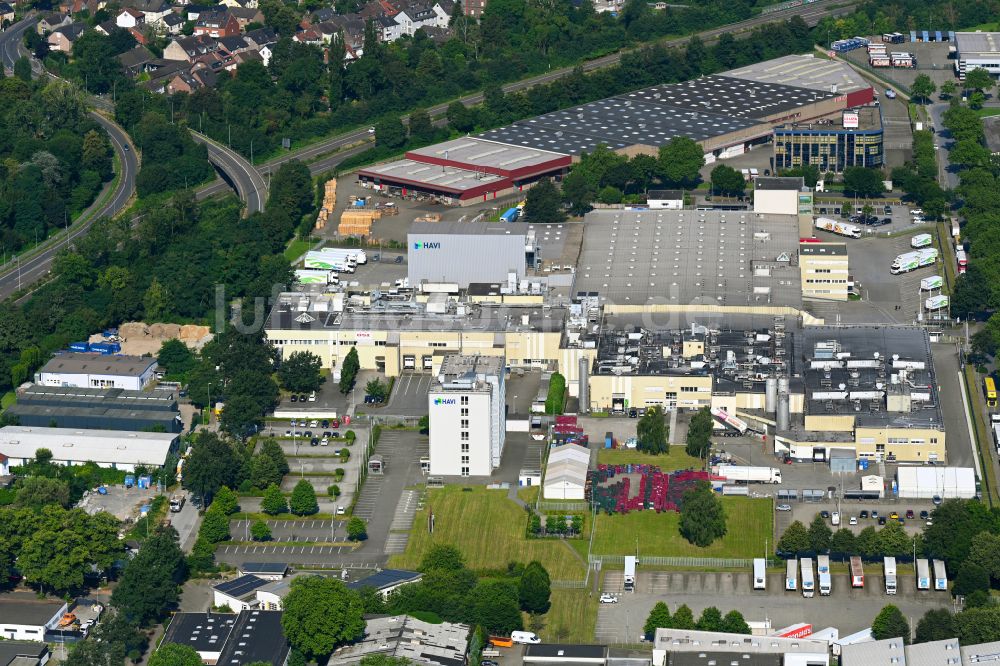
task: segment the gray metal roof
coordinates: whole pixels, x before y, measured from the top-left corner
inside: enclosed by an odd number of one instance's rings
[[[777,191],[785,191],[790,190],[799,191],[805,188],[803,177],[772,177],[762,176],[754,179],[754,190]]]
[[[956,32],[956,48],[959,58],[964,59],[980,57],[1000,57],[1000,32]]]
[[[413,150],[407,154],[459,162],[480,167],[487,167],[511,171],[531,166],[543,165],[566,155],[545,151],[498,143],[475,137],[465,137]]]
[[[905,648],[906,660],[906,666],[962,666],[961,653],[958,638],[953,638],[931,642],[911,645]]]
[[[798,242],[798,224],[795,216],[765,215],[744,211],[659,210],[642,211],[604,210],[590,212],[585,219],[584,239],[573,292],[597,292],[607,301],[620,304],[666,303],[676,305],[801,305],[801,286],[797,262]]]
[[[725,73],[730,77],[751,81],[781,84],[798,87],[832,92],[832,86],[836,86],[840,94],[871,87],[852,67],[843,62],[828,60],[808,55],[791,55],[750,65]]]
[[[116,355],[105,355],[89,352],[68,352],[56,355],[43,366],[40,373],[83,374],[100,374],[126,376],[140,376],[158,362],[155,358],[134,356]]]

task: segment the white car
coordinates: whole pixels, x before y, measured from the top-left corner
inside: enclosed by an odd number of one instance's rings
[[[313,420],[309,423],[309,427],[311,427],[315,428],[319,427],[319,424],[317,420]]]
[[[856,516],[851,516],[849,522],[849,524],[853,526],[858,524],[858,520]]]
[[[329,444],[329,438],[327,437],[323,437],[320,442],[321,447],[322,446],[328,446]]]
[[[374,135],[375,133],[375,127],[369,127],[367,131],[369,133],[367,134]]]
[[[336,515],[345,515],[346,513],[346,508],[343,506],[338,506],[336,509]]]
[[[609,604],[618,603],[618,598],[611,594],[604,593],[600,596],[599,600],[601,604]]]
[[[833,512],[831,516],[831,521],[833,526],[838,526],[841,522],[840,512]]]
[[[924,212],[921,208],[915,208],[910,210],[911,215],[916,216],[922,216]]]
[[[780,504],[776,506],[776,510],[780,512],[788,512],[792,510],[792,507],[788,504]]]

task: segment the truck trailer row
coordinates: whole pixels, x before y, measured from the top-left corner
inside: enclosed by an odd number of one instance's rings
[[[819,555],[816,559],[816,570],[814,571],[812,558],[790,559],[786,561],[785,591],[801,591],[803,597],[812,599],[818,586],[820,596],[829,596],[832,592],[832,573],[829,555]],[[920,591],[947,591],[948,583],[944,561],[938,559],[932,560],[920,557],[916,562],[916,588]],[[883,575],[886,595],[896,595],[898,587],[897,565],[895,557],[884,557],[883,562]],[[851,587],[855,589],[863,589],[865,585],[863,564],[860,556],[852,556],[849,561]],[[753,590],[766,590],[766,562],[762,557],[753,560]]]

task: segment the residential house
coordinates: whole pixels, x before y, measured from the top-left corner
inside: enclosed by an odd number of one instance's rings
[[[190,93],[198,89],[208,87],[213,87],[217,81],[217,78],[209,68],[191,72],[181,72],[174,76],[166,86],[165,92],[170,95],[181,92]]]
[[[241,30],[251,23],[259,23],[264,24],[265,18],[263,14],[260,10],[253,8],[236,7],[227,9],[229,13],[236,18]]]
[[[485,9],[487,4],[487,0],[462,0],[464,15],[476,18],[481,18]]]
[[[15,12],[13,7],[8,2],[0,2],[0,25],[8,24],[13,22],[15,18]]]
[[[109,20],[98,24],[95,28],[96,31],[106,36],[110,36],[115,30],[122,30],[117,25],[115,19],[109,19]]]
[[[250,51],[251,48],[242,35],[223,37],[219,39],[220,50],[232,55],[241,54]]]
[[[342,17],[342,15],[338,14],[334,8],[322,8],[313,12],[311,16],[311,22],[315,24],[326,21],[333,21],[338,17]]]
[[[422,27],[428,27],[447,28],[450,20],[449,12],[453,4],[445,0],[439,0],[438,2],[430,3],[412,1],[404,4],[393,18],[400,26],[402,33],[411,36]]]
[[[149,39],[146,34],[141,28],[137,27],[133,27],[127,29],[132,36],[138,44],[143,45],[148,45]]]
[[[194,26],[194,35],[206,35],[216,38],[232,36],[240,34],[240,26],[238,20],[226,8],[218,8],[201,12]]]
[[[300,43],[318,46],[322,45],[322,38],[319,32],[313,28],[309,28],[298,32],[291,38],[295,41]]]
[[[115,18],[115,22],[117,26],[125,29],[138,27],[145,24],[145,14],[137,9],[127,7],[119,12]]]
[[[181,34],[186,19],[180,14],[172,12],[164,17],[153,26],[169,35],[177,35]]]
[[[223,0],[219,3],[229,7],[233,8],[258,9],[258,0]]]
[[[364,42],[365,22],[358,14],[349,14],[351,15],[339,16],[329,21],[340,27],[340,34],[337,39],[342,40],[347,51],[360,51],[363,47]]]
[[[35,29],[39,35],[49,33],[61,27],[70,25],[73,22],[71,17],[66,14],[57,12],[45,15],[39,21]]]
[[[194,36],[179,38],[172,41],[163,51],[164,58],[170,60],[183,60],[188,62],[192,62],[198,57],[205,54],[216,52],[219,48],[218,40],[206,35],[196,35]]]
[[[155,58],[151,52],[143,46],[139,45],[128,51],[117,56],[121,64],[127,75],[134,78],[145,71],[145,66]]]
[[[73,23],[58,28],[51,32],[47,39],[50,50],[70,53],[76,40],[84,33],[86,26],[82,23]]]
[[[174,12],[169,0],[127,0],[128,5],[144,14],[146,23],[154,26],[166,16]]]
[[[151,92],[162,94],[166,93],[166,87],[179,72],[187,72],[190,67],[190,63],[183,61],[179,61],[163,59],[155,59],[145,65],[144,70],[149,75],[150,79],[141,85]]]
[[[9,458],[4,454],[0,453],[0,477],[6,477],[10,476],[9,462]]]
[[[243,37],[248,45],[253,49],[258,50],[267,45],[272,45],[278,42],[277,36],[273,29],[268,27],[264,27],[247,32]]]
[[[379,37],[380,41],[387,43],[393,42],[404,34],[404,28],[403,24],[399,23],[392,17],[385,15],[379,15],[374,21],[376,29],[379,31]]]

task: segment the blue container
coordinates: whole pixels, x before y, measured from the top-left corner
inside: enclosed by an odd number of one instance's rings
[[[86,352],[90,350],[89,343],[85,342],[74,342],[69,344],[69,349],[74,352]]]
[[[138,489],[146,489],[150,488],[151,482],[151,477],[148,475],[142,475],[138,477]]]
[[[135,476],[130,474],[125,476],[125,488],[132,488],[135,482]]]

